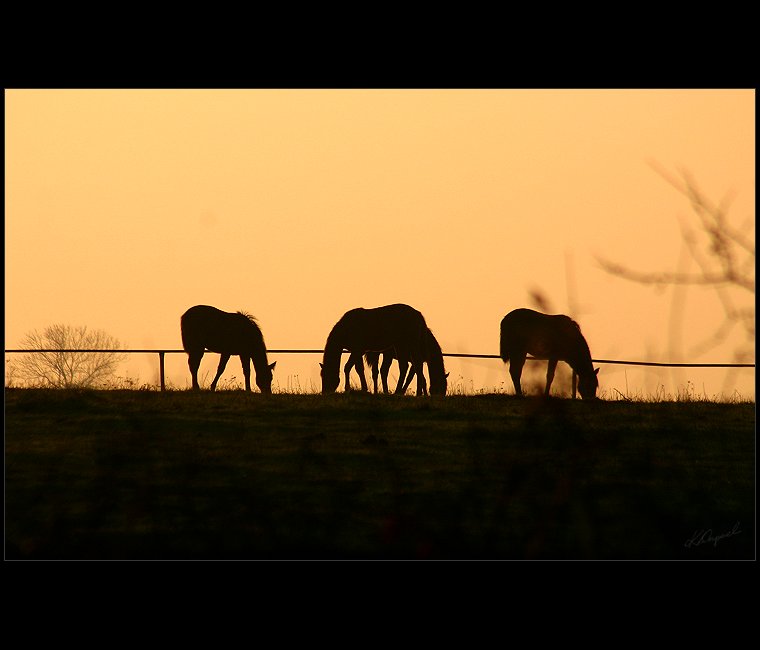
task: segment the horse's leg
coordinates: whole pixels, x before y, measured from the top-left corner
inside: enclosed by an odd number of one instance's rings
[[[355,367],[360,379],[361,385],[361,390],[364,392],[368,392],[368,387],[365,375],[365,370],[363,361],[363,357],[361,353],[359,353],[355,362]]]
[[[416,375],[417,379],[417,394],[420,395],[420,386],[423,395],[428,396],[427,387],[427,381],[423,372],[418,374],[413,365],[411,370],[407,376],[403,390],[405,394],[408,389],[412,380]]]
[[[550,387],[553,381],[558,360],[556,359],[549,359],[548,364],[547,370],[545,396],[549,398],[550,391]]]
[[[371,364],[371,369],[372,373],[374,394],[377,394],[378,390],[378,380],[379,368],[378,370],[379,354],[378,358],[373,361],[375,362]]]
[[[413,357],[412,364],[412,373],[417,376],[417,386],[416,395],[419,396],[423,395],[427,396],[427,391],[426,380],[423,371],[423,362]]]
[[[383,386],[384,393],[389,394],[388,381],[388,377],[389,373],[393,360],[393,356],[390,352],[383,355],[383,360],[381,368],[381,378]]]
[[[407,376],[405,380],[402,391],[405,395],[416,373],[413,365]]]
[[[351,390],[350,385],[350,372],[351,368],[355,365],[355,354],[351,353],[347,362],[344,367],[345,381],[345,392],[349,392]]]
[[[360,379],[362,391],[368,392],[368,388],[365,375],[362,357],[362,353],[352,353],[344,367],[345,379],[346,384],[345,389],[346,392],[350,391],[350,372],[351,368],[355,368]]]
[[[418,376],[418,389],[421,381],[421,384],[422,393],[424,396],[428,396],[427,384],[427,380],[423,372],[422,373],[423,364],[420,364],[421,368],[420,372]]]
[[[188,353],[188,363],[192,378],[192,388],[195,390],[201,390],[198,381],[198,373],[200,365],[204,352],[200,351],[201,352],[192,352]]]
[[[250,365],[251,357],[244,355],[240,355],[240,358],[244,376],[245,382],[245,390],[251,392],[250,375]]]
[[[522,371],[526,358],[526,354],[524,353],[517,354],[510,351],[509,357],[510,361],[509,373],[512,379],[517,396],[522,396],[522,392],[520,380]]]
[[[210,390],[215,391],[217,383],[220,377],[224,371],[231,354],[221,354],[220,360],[216,375],[210,387]]]
[[[407,372],[409,367],[409,363],[407,359],[398,358],[399,368],[399,379],[395,393],[398,394],[403,394],[403,388]]]

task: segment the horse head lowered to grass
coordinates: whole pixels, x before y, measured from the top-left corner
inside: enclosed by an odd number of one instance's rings
[[[256,383],[262,393],[271,394],[272,372],[277,362],[268,365],[266,349],[262,333],[253,317],[243,312],[228,313],[211,306],[197,305],[187,310],[181,317],[181,331],[184,350],[188,353],[188,364],[191,372],[193,389],[200,389],[197,374],[205,350],[220,353],[221,357],[216,375],[209,388],[214,391],[231,355],[238,355],[241,361],[245,382],[245,389],[251,392],[250,375],[250,362],[252,361],[256,374]]]
[[[423,378],[422,367],[425,356],[425,334],[427,327],[424,317],[419,311],[405,304],[394,304],[371,309],[355,308],[345,313],[332,329],[325,345],[321,373],[323,394],[337,391],[340,381],[340,358],[344,349],[349,351],[350,357],[344,368],[347,391],[349,387],[349,374],[352,367],[357,367],[364,392],[368,390],[361,356],[368,352],[393,351],[393,356],[399,361],[400,373],[399,383],[396,392],[401,391],[410,363],[414,373]],[[423,382],[418,381],[417,394],[422,394]]]
[[[447,390],[447,380],[448,374],[445,369],[442,350],[431,330],[427,327],[424,337],[423,361],[427,364],[430,377],[430,395],[445,395]],[[395,357],[393,348],[382,352],[370,351],[365,353],[364,358],[371,367],[375,394],[378,390],[378,373],[381,378],[384,392],[388,394],[388,376],[390,368]],[[405,394],[416,372],[412,368],[402,385],[401,380],[396,389],[397,393]],[[425,376],[418,377],[418,383],[422,381],[422,394],[427,394]],[[378,370],[379,358],[382,353],[383,361]],[[364,369],[357,369],[361,375]]]
[[[589,347],[576,322],[564,315],[549,315],[522,308],[511,311],[502,319],[500,329],[500,355],[505,364],[509,360],[509,372],[517,394],[522,395],[520,380],[527,353],[539,359],[548,359],[548,364],[545,394],[548,398],[558,361],[562,360],[569,364],[578,376],[578,389],[584,400],[595,399],[598,386],[597,370],[593,368]]]

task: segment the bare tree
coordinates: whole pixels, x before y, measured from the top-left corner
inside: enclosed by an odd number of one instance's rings
[[[93,352],[93,350],[117,350],[122,347],[118,340],[101,330],[90,330],[86,326],[74,327],[67,325],[55,324],[44,329],[40,334],[36,329],[26,335],[21,345],[21,349],[36,350],[34,354],[22,354],[15,363],[13,375],[28,385],[55,388],[86,388],[99,386],[112,376],[118,364],[125,360],[126,355],[113,352]]]
[[[734,349],[734,361],[738,363],[754,359],[755,319],[754,301],[755,287],[755,256],[754,233],[748,233],[755,221],[750,219],[739,228],[730,223],[727,215],[730,202],[727,198],[715,205],[705,197],[687,172],[681,171],[679,176],[674,176],[653,165],[656,171],[671,185],[689,200],[698,228],[694,229],[693,218],[688,222],[682,219],[680,224],[685,253],[679,262],[676,271],[637,271],[621,264],[597,258],[603,269],[620,278],[646,285],[680,287],[695,286],[713,290],[723,310],[724,318],[720,325],[687,353],[691,358],[696,357],[720,345],[738,328],[743,329],[745,340]],[[682,293],[674,293],[672,315],[673,322],[677,321],[685,299]],[[689,272],[688,267],[696,263],[697,272]],[[679,333],[674,333],[673,338],[681,338]],[[753,300],[747,305],[749,296]]]

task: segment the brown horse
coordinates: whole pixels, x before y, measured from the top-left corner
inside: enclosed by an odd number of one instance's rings
[[[520,379],[527,353],[537,358],[548,359],[547,377],[545,395],[549,396],[550,388],[558,361],[562,360],[569,364],[578,376],[578,389],[583,399],[595,399],[598,386],[597,370],[593,368],[589,347],[576,322],[564,315],[547,315],[528,309],[516,309],[505,316],[501,322],[500,331],[500,356],[504,362],[510,361],[509,371],[517,394],[522,395]]]
[[[220,353],[221,357],[215,378],[209,388],[214,391],[230,357],[235,354],[240,357],[244,375],[246,391],[251,391],[250,376],[250,364],[252,360],[256,373],[256,382],[262,393],[271,394],[272,372],[277,362],[268,365],[266,349],[262,333],[253,317],[243,312],[229,313],[210,306],[198,305],[187,310],[181,318],[181,328],[183,347],[188,354],[188,363],[192,377],[193,389],[200,389],[197,374],[205,350]]]
[[[423,361],[427,363],[430,376],[430,395],[446,395],[448,373],[445,372],[442,350],[431,330],[427,327],[424,337]],[[378,392],[378,368],[380,353],[384,356],[379,371],[385,393],[389,393],[387,378],[395,355],[392,349],[381,352],[372,351],[365,353],[364,358],[371,367],[375,393]],[[416,373],[413,368],[402,385],[400,380],[396,392],[404,395]],[[422,382],[422,395],[427,395],[426,381],[424,375],[418,377],[418,382]],[[400,371],[406,372],[399,361]],[[364,373],[362,368],[360,375]]]
[[[395,304],[371,309],[358,308],[347,311],[335,325],[328,336],[321,365],[322,393],[334,393],[340,383],[339,368],[341,354],[345,348],[351,355],[344,368],[346,383],[346,390],[349,390],[349,375],[352,367],[356,367],[362,383],[362,390],[367,391],[367,387],[361,355],[369,351],[379,351],[392,350],[399,360],[402,371],[398,386],[402,386],[409,363],[413,369],[421,377],[424,352],[423,334],[427,328],[424,318],[420,312],[405,304]],[[421,395],[421,384],[418,384],[417,394]]]

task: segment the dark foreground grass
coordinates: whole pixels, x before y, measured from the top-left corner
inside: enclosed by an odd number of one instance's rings
[[[749,559],[755,557],[754,404],[596,402],[521,399],[500,395],[424,399],[366,395],[273,395],[222,393],[107,391],[78,392],[10,389],[5,391],[6,478],[5,553],[7,559]]]

